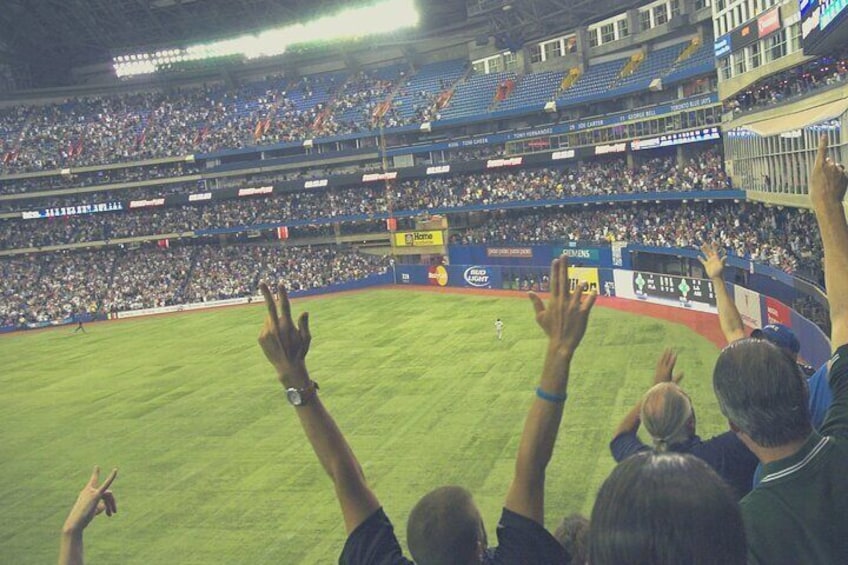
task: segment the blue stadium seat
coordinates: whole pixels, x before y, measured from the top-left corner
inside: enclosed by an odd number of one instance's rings
[[[503,72],[499,73],[479,74],[472,75],[464,82],[458,85],[448,106],[441,111],[440,120],[487,113],[493,102],[497,86],[507,79],[515,79],[515,74],[511,72]]]
[[[534,109],[538,107],[543,108],[545,104],[555,98],[561,83],[565,75],[564,71],[550,71],[546,72],[527,74],[519,78],[512,94],[497,106],[496,110],[506,110],[518,108]]]

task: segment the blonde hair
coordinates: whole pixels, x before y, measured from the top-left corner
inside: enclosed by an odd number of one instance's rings
[[[655,385],[644,394],[640,414],[642,424],[652,438],[656,452],[666,452],[673,445],[684,442],[690,435],[688,424],[692,418],[693,412],[690,399],[680,388],[676,383],[664,382]]]

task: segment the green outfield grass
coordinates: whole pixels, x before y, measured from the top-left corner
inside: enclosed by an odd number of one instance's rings
[[[60,525],[94,463],[121,468],[114,486],[120,513],[110,520],[100,516],[86,532],[86,556],[91,564],[335,563],[346,537],[330,483],[317,462],[256,341],[265,307],[255,305],[222,310],[90,325],[86,335],[72,333],[73,327],[0,337],[0,501],[0,564],[43,564],[55,561]],[[403,538],[408,511],[422,494],[440,484],[460,484],[472,490],[483,512],[491,540],[512,471],[521,428],[539,373],[545,343],[527,299],[378,290],[295,302],[294,311],[310,310],[313,344],[308,359],[323,398],[355,450],[372,485]],[[711,391],[710,373],[717,351],[711,343],[683,326],[597,307],[573,367],[563,426],[548,474],[547,525],[552,530],[564,513],[590,511],[595,492],[613,465],[607,446],[613,427],[651,383],[655,361],[664,346],[675,346],[698,412],[700,434],[720,432],[723,424]],[[505,322],[504,342],[496,341],[493,323],[499,315]]]

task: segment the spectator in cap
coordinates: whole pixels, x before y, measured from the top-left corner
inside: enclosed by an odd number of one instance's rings
[[[800,361],[799,360],[801,345],[796,335],[788,326],[778,323],[770,323],[759,329],[753,330],[750,335],[754,339],[765,339],[776,345],[793,358],[807,377],[811,377],[815,373],[815,369],[811,366]]]
[[[683,377],[682,373],[672,376],[677,357],[671,349],[666,349],[658,362],[653,385],[620,423],[610,444],[610,449],[616,462],[620,462],[637,453],[652,449],[640,440],[637,433],[641,423],[650,437],[653,449],[658,452],[688,453],[702,459],[732,488],[737,499],[742,498],[751,490],[752,480],[758,460],[731,430],[703,441],[696,433],[696,421],[694,409],[690,398],[678,384]]]
[[[771,323],[762,328],[753,330],[750,335],[753,338],[767,340],[777,346],[794,360],[808,380],[808,386],[810,390],[809,403],[809,410],[814,427],[818,429],[822,425],[826,412],[832,401],[830,389],[827,383],[828,366],[824,363],[817,371],[807,364],[798,361],[801,345],[795,333],[787,326],[777,323]],[[727,256],[712,245],[704,244],[701,249],[703,256],[699,258],[707,275],[713,283],[721,329],[729,344],[747,337],[742,319],[733,299],[728,292],[723,273]]]
[[[759,329],[756,329],[751,332],[750,336],[756,339],[765,339],[773,343],[790,354],[790,356],[797,359],[800,352],[801,345],[795,333],[788,327],[782,324],[776,323],[771,323]]]
[[[810,195],[823,239],[825,278],[830,306],[832,355],[828,381],[834,399],[819,430],[814,430],[810,422],[806,381],[794,360],[774,344],[765,340],[741,339],[729,344],[719,356],[713,374],[714,389],[722,411],[739,437],[757,456],[763,466],[764,474],[759,484],[740,503],[749,545],[749,564],[796,563],[848,563],[848,485],[845,480],[845,471],[848,467],[848,229],[843,202],[848,182],[844,169],[827,159],[827,137],[822,135],[811,179]]]

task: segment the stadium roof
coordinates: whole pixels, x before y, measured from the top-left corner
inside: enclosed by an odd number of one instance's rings
[[[307,21],[350,4],[341,0],[27,0],[3,0],[4,9],[0,11],[0,38],[5,45],[6,57],[24,62],[31,70],[34,87],[68,83],[68,69],[82,65],[107,62],[115,55],[150,47],[173,47],[262,30],[272,26]],[[447,1],[431,2],[437,7],[421,14],[424,25],[431,29],[465,18],[464,3]]]
[[[112,56],[147,48],[167,48],[225,38],[287,24],[308,21],[342,8],[369,1],[319,0],[4,0],[0,18],[0,62],[26,65],[32,87],[58,86],[71,83],[69,72],[72,67],[108,62]],[[593,15],[599,15],[615,6],[614,0],[468,0],[468,5],[462,0],[417,0],[422,21],[421,28],[424,33],[449,28],[455,29],[468,23],[467,10],[473,6],[487,8],[474,21],[488,20],[491,33],[509,32],[518,42],[574,27]]]

